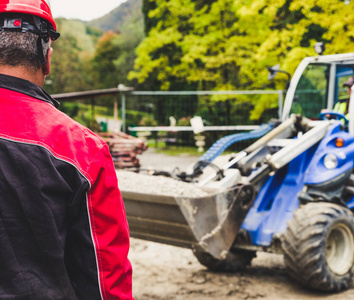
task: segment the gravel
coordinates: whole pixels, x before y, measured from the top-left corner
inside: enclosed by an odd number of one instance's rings
[[[167,177],[147,175],[140,174],[128,171],[119,170],[118,172],[117,170],[118,184],[121,191],[131,192],[135,192],[147,194],[160,195],[178,197],[186,197],[193,198],[204,197],[210,194],[194,184],[180,181]]]

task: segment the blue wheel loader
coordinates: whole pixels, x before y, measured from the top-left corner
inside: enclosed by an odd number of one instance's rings
[[[199,198],[174,197],[122,191],[131,233],[135,237],[192,249],[199,262],[214,271],[232,272],[243,270],[255,256],[257,251],[263,251],[283,254],[285,264],[291,277],[308,288],[328,292],[337,292],[348,288],[353,279],[354,264],[354,90],[348,97],[348,111],[344,114],[332,109],[349,91],[342,86],[354,75],[354,53],[329,55],[304,58],[292,77],[287,93],[281,119],[273,121],[252,132],[227,137],[212,146],[196,164],[192,174],[184,174],[184,178],[190,178],[202,188],[210,191],[207,197]],[[237,154],[218,172],[200,181],[196,180],[206,166],[231,143],[248,138],[257,138],[253,144]]]

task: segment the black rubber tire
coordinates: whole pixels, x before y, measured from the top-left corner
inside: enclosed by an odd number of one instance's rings
[[[250,264],[252,259],[257,256],[255,251],[237,250],[231,249],[227,256],[224,260],[220,260],[213,257],[209,254],[205,252],[197,251],[192,251],[200,263],[206,267],[210,270],[216,272],[228,272],[232,273],[242,271]]]
[[[316,290],[328,292],[337,292],[341,290],[347,289],[353,277],[354,265],[354,218],[353,214],[349,209],[335,204],[327,203],[309,203],[299,207],[294,214],[294,218],[288,223],[288,227],[285,233],[282,237],[282,247],[284,251],[284,261],[290,276],[305,286]]]

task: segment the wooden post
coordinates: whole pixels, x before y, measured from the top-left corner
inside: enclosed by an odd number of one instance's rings
[[[118,99],[117,95],[115,95],[114,100],[114,122],[117,122],[118,120],[118,101],[117,97]]]
[[[91,130],[95,131],[93,130],[95,130],[94,126],[95,128],[95,99],[93,96],[91,99],[91,125],[90,124]]]

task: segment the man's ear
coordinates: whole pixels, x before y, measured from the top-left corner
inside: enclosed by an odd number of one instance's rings
[[[45,63],[42,67],[43,74],[46,76],[50,73],[51,67],[51,59],[53,51],[53,48],[50,47],[47,53],[46,58],[46,65]]]

